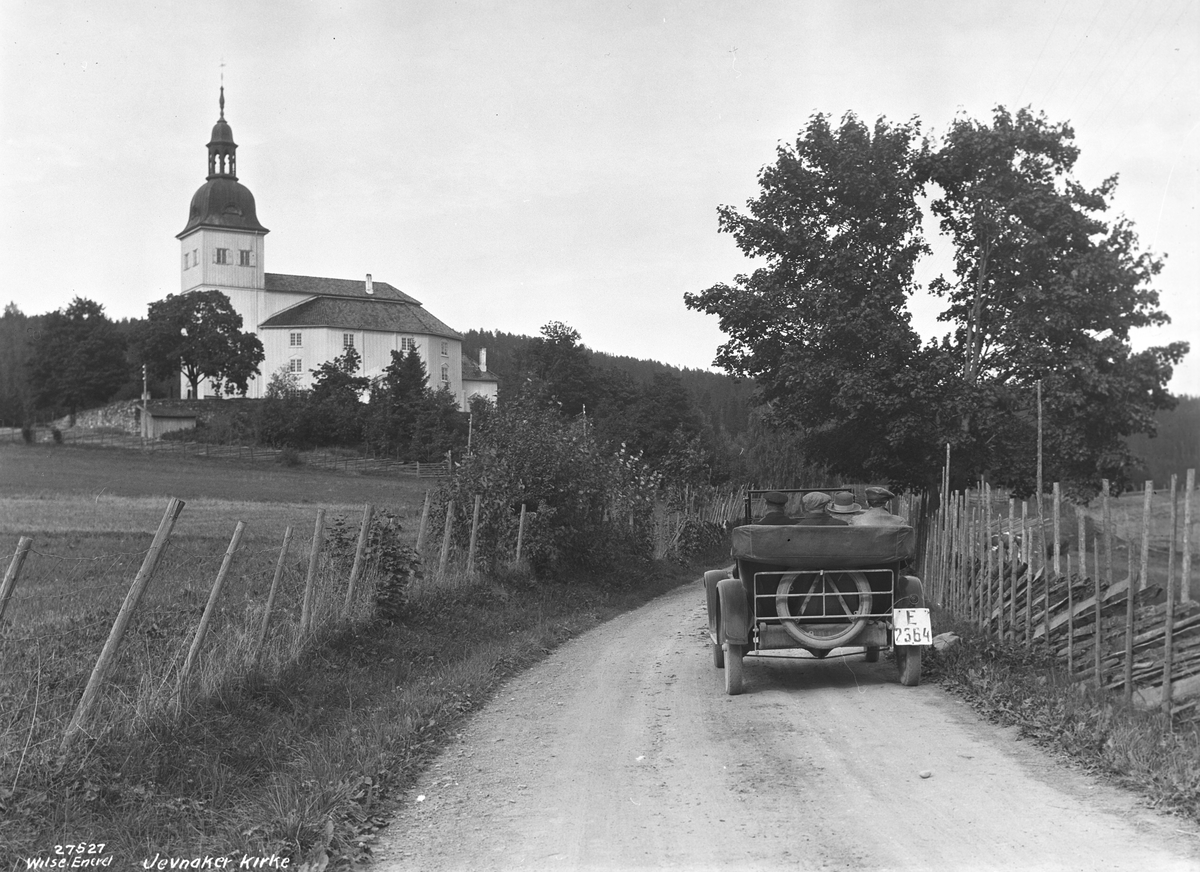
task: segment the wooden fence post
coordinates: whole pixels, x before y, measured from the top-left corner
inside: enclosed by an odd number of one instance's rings
[[[417,536],[416,549],[419,556],[422,552],[424,544],[431,501],[431,494],[428,489],[425,493],[424,505],[423,508]]]
[[[373,504],[365,503],[363,511],[363,516],[350,576],[348,583],[342,614],[342,619],[348,619],[349,617],[357,582],[361,572],[363,559],[368,542],[373,512]]]
[[[1175,616],[1175,600],[1174,579],[1177,515],[1177,474],[1172,473],[1170,477],[1169,495],[1170,503],[1170,524],[1168,568],[1166,582],[1166,607],[1164,619],[1164,652],[1162,698],[1164,712],[1167,716],[1167,728],[1172,729],[1172,675],[1174,655],[1174,642],[1173,635]]]
[[[249,668],[252,669],[256,667],[266,637],[279,584],[285,564],[287,553],[293,533],[293,529],[289,524],[285,529],[283,541],[268,596],[258,637],[250,657]]]
[[[1015,529],[1016,507],[1016,500],[1010,496],[1008,502],[1009,507],[1008,522],[1007,554],[1009,585],[1009,625],[1007,637],[1011,644],[1016,644],[1016,590],[1018,555],[1018,549]]]
[[[325,508],[318,508],[311,545],[305,588],[302,603],[300,626],[300,631],[297,641],[297,645],[301,644],[304,638],[310,632],[313,616],[315,579],[323,540],[323,532],[325,512]]]
[[[1036,544],[1030,541],[1032,532],[1028,519],[1029,500],[1022,500],[1021,514],[1022,534],[1022,543],[1021,548],[1023,553],[1025,569],[1023,574],[1025,579],[1025,612],[1024,617],[1025,645],[1028,649],[1032,644],[1032,620],[1033,616],[1032,601],[1032,593],[1034,570],[1032,546]]]
[[[1086,583],[1087,575],[1087,560],[1086,525],[1082,507],[1076,506],[1078,549],[1078,576],[1082,585]],[[1073,626],[1070,629],[1070,639],[1074,639]],[[1074,611],[1072,606],[1070,612],[1072,616],[1071,624],[1073,625]],[[1096,645],[1100,644],[1098,631],[1096,637]],[[1070,579],[1068,579],[1068,589],[1070,597]],[[1098,623],[1095,630],[1099,630]]]
[[[1140,570],[1136,579],[1133,573],[1132,563],[1133,545],[1131,537],[1128,547],[1130,558],[1130,575],[1127,585],[1127,597],[1124,678],[1124,696],[1127,702],[1132,700],[1133,687],[1132,683],[1135,622],[1135,604],[1136,592],[1141,589],[1148,571],[1150,514],[1153,491],[1153,481],[1147,480],[1144,484],[1142,549],[1141,553]]]
[[[521,554],[523,542],[523,537],[526,515],[526,506],[523,501],[521,505],[514,564],[519,564],[521,559]],[[631,512],[630,519],[631,527],[633,523],[633,516]]]
[[[19,540],[17,548],[11,560],[0,587],[0,619],[2,619],[10,599],[15,588],[22,568],[32,545],[32,538],[23,536]]]
[[[245,523],[238,520],[234,532],[210,592],[209,599],[203,612],[191,645],[179,674],[176,689],[176,715],[183,711],[186,687],[203,643],[232,562],[233,556],[239,544],[245,529]]]
[[[439,577],[444,577],[448,563],[450,546],[453,517],[454,501],[450,500],[447,504],[443,540],[440,553],[438,571]]]
[[[476,493],[474,501],[473,513],[469,544],[466,574],[469,579],[473,576],[475,569],[474,565],[477,536],[477,532],[481,503],[481,495]]]
[[[1104,679],[1102,663],[1102,648],[1104,639],[1103,626],[1100,568],[1100,540],[1098,536],[1093,536],[1094,574],[1093,586],[1095,598],[1094,609],[1095,631],[1094,676],[1098,690],[1103,687]]]
[[[1200,597],[1200,591],[1193,593],[1191,586],[1191,551],[1192,494],[1195,488],[1195,468],[1187,470],[1185,483],[1184,506],[1181,578],[1181,599],[1185,601],[1191,601]]]
[[[149,549],[124,601],[71,720],[66,728],[60,749],[60,753],[65,753],[81,731],[94,705],[101,685],[110,671],[117,649],[137,607],[152,577],[162,553],[165,549],[176,521],[185,504],[182,500],[171,498]]]
[[[984,487],[985,497],[985,520],[983,542],[986,558],[985,587],[987,594],[985,598],[986,605],[985,618],[986,622],[985,627],[987,633],[991,636],[991,620],[994,611],[992,585],[992,578],[994,573],[996,562],[995,558],[996,554],[991,544],[992,534],[992,496],[990,484],[985,483]],[[996,637],[1002,638],[1002,623],[997,615]],[[1001,540],[998,536],[997,543]]]

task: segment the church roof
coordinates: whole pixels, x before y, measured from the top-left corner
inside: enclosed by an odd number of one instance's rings
[[[368,301],[383,300],[403,302],[419,306],[421,302],[384,282],[372,281],[373,294],[367,295],[365,281],[308,276],[265,273],[265,291],[301,294],[308,296],[327,296],[363,299]]]
[[[481,370],[479,364],[470,358],[466,354],[462,354],[462,379],[465,381],[482,381],[499,382],[498,378],[493,372]]]
[[[248,188],[230,177],[216,177],[209,180],[196,191],[191,202],[187,225],[175,238],[181,238],[197,228],[203,226],[227,229],[247,230],[263,234],[270,232],[257,220],[255,200]]]
[[[355,299],[321,296],[306,300],[275,314],[261,324],[261,328],[321,327],[399,333],[425,334],[461,340],[461,335],[422,308],[414,302],[365,297]]]

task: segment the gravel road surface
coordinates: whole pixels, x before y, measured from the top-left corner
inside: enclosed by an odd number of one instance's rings
[[[708,650],[703,586],[695,582],[565,644],[544,662],[508,683],[421,777],[377,847],[378,870],[740,870],[1056,870],[1200,871],[1200,829],[1145,808],[1133,795],[1080,773],[1006,730],[981,721],[967,706],[933,686],[901,687],[890,660],[868,665],[854,649],[826,658],[746,659],[746,693],[728,698]]]

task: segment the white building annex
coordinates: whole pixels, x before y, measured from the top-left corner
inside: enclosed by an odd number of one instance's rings
[[[181,291],[218,290],[225,294],[243,320],[243,329],[257,334],[266,355],[258,377],[250,382],[247,397],[263,397],[272,374],[283,369],[295,374],[301,387],[311,387],[312,370],[354,348],[362,359],[362,374],[376,379],[392,361],[391,352],[416,350],[424,362],[431,389],[447,388],[465,411],[472,395],[496,399],[498,381],[486,368],[486,352],[477,363],[463,356],[461,335],[426,310],[418,300],[367,273],[362,281],[265,272],[265,236],[269,231],[257,219],[254,195],[236,177],[236,148],[230,125],[224,118],[223,86],[219,98],[220,114],[208,144],[208,177],[192,198],[186,227],[177,235],[181,245]],[[206,396],[216,395],[213,386],[206,382],[201,389]],[[181,378],[181,393],[186,396],[190,386]]]

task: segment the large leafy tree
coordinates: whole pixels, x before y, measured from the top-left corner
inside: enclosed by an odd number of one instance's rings
[[[29,385],[35,405],[42,409],[75,413],[78,409],[104,404],[129,377],[130,369],[125,357],[126,345],[123,334],[105,314],[103,306],[89,299],[77,297],[67,307],[45,315],[33,340],[27,363]]]
[[[1152,428],[1155,411],[1173,404],[1165,389],[1173,368],[1188,350],[1185,342],[1134,353],[1129,344],[1131,329],[1168,323],[1152,284],[1162,261],[1138,249],[1138,240],[1128,219],[1103,220],[1117,182],[1115,175],[1089,190],[1071,176],[1079,151],[1069,124],[1054,124],[1024,108],[1013,115],[1000,106],[987,124],[959,117],[927,162],[933,211],[955,254],[954,276],[935,280],[930,288],[947,303],[940,317],[952,327],[941,347],[951,356],[957,396],[957,427],[946,435],[961,460],[957,471],[972,477],[990,469],[998,480],[1027,491],[1035,476],[1032,446],[1036,441],[1035,382],[1042,380],[1048,477],[1092,484],[1102,476],[1119,480],[1132,459],[1127,446],[1128,436]]]
[[[760,173],[761,195],[748,203],[749,215],[722,208],[721,225],[747,254],[765,263],[752,274],[684,298],[690,307],[717,314],[730,337],[716,360],[732,372],[755,377],[777,423],[794,428],[806,456],[835,473],[918,485],[935,479],[941,445],[952,443],[959,481],[986,474],[1026,491],[1033,481],[1035,433],[1034,382],[1042,379],[1046,401],[1049,477],[1090,483],[1101,475],[1118,478],[1128,459],[1125,437],[1153,426],[1153,412],[1171,404],[1164,385],[1188,347],[1184,343],[1132,353],[1129,330],[1166,321],[1151,285],[1161,263],[1139,249],[1128,220],[1101,221],[1115,178],[1089,191],[1070,177],[1077,154],[1071,129],[1022,110],[1015,117],[999,108],[988,125],[960,118],[940,143],[918,142],[916,125],[877,122],[872,130],[849,114],[835,130],[824,115],[813,117],[793,147],[780,147],[777,162]],[[919,229],[921,195],[926,194],[955,255],[954,275],[930,286],[947,304],[940,317],[951,329],[941,340],[922,346],[908,322],[907,299],[914,290],[913,265],[927,249]]]
[[[587,351],[579,342],[581,337],[578,331],[561,322],[551,321],[541,328],[541,336],[531,340],[524,351],[525,382],[520,393],[550,403],[567,415],[578,415],[589,405],[594,407],[596,394],[595,376]]]
[[[926,248],[920,233],[919,129],[915,123],[892,124],[880,119],[872,128],[849,114],[835,127],[825,115],[815,115],[793,144],[778,147],[776,162],[759,173],[760,195],[748,203],[746,214],[724,206],[719,211],[720,229],[734,236],[741,250],[761,264],[750,274],[685,297],[688,307],[718,315],[729,341],[719,349],[716,363],[735,375],[754,378],[774,422],[793,429],[810,461],[846,475],[906,481],[933,462],[943,393],[934,359],[928,362],[910,322],[906,302],[913,289],[913,266]],[[922,363],[934,372],[934,378],[916,377]]]
[[[262,344],[253,333],[243,331],[243,321],[225,294],[212,290],[173,295],[150,304],[140,346],[142,360],[153,375],[162,379],[181,372],[188,382],[193,396],[199,396],[200,381],[209,380],[224,394],[246,394],[250,380],[257,375],[264,356]]]

